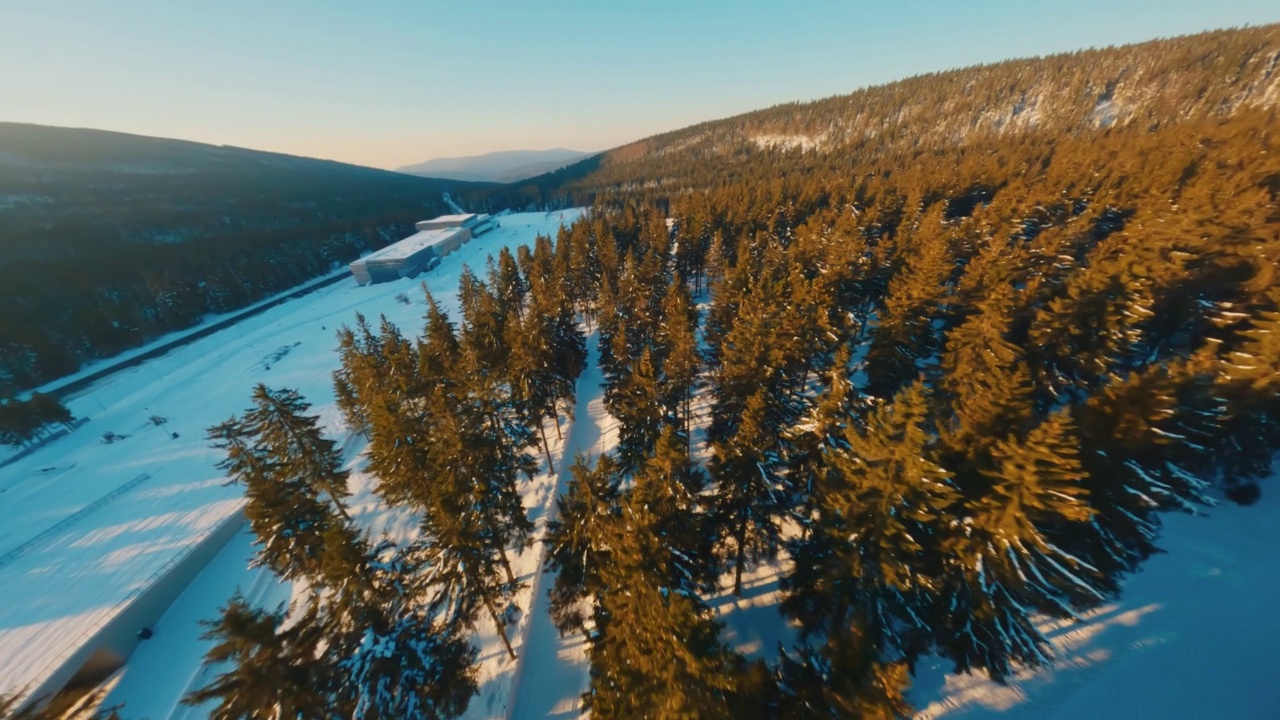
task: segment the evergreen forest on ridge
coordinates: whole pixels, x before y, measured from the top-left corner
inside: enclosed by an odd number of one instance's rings
[[[591,682],[580,708],[594,718],[910,718],[912,671],[929,655],[998,680],[1054,660],[1036,618],[1073,618],[1121,594],[1124,581],[1158,551],[1162,514],[1258,499],[1280,441],[1280,24],[942,72],[811,103],[787,104],[642,140],[528,182],[492,188],[488,206],[589,207],[573,225],[463,274],[454,318],[428,293],[421,328],[356,315],[337,335],[334,389],[346,430],[367,439],[365,458],[382,502],[415,514],[419,539],[399,546],[365,534],[349,517],[344,462],[302,395],[258,384],[244,413],[208,430],[229,479],[243,485],[261,564],[309,588],[305,603],[272,613],[233,598],[206,629],[225,672],[186,701],[215,704],[214,718],[457,718],[477,691],[476,623],[491,622],[505,637],[520,584],[508,556],[531,543],[533,526],[518,493],[571,413],[592,342],[604,377],[604,407],[619,421],[616,453],[572,459],[572,480],[547,531],[552,617],[559,631],[586,637]],[[748,660],[726,644],[708,598],[720,588],[743,593],[743,575],[764,562],[782,567],[782,614],[799,630],[799,642]],[[296,246],[319,275],[341,254],[326,243]]]

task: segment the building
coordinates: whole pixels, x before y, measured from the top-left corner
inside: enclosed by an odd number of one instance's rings
[[[421,230],[455,227],[468,228],[473,236],[477,236],[497,226],[497,220],[488,214],[471,214],[460,214],[446,215],[416,223],[416,229]]]
[[[473,237],[496,227],[497,220],[486,214],[461,214],[444,216],[416,223],[417,233],[353,262],[348,266],[359,285],[384,282],[413,276],[434,266],[440,259],[459,248]]]

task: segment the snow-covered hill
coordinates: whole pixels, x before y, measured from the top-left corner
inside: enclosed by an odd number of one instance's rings
[[[1058,660],[1055,666],[1038,672],[1021,672],[1005,687],[982,676],[948,675],[946,662],[920,668],[911,696],[923,720],[997,718],[1008,720],[1095,718],[1263,718],[1279,716],[1274,695],[1280,684],[1280,662],[1276,658],[1276,644],[1280,639],[1280,617],[1273,609],[1280,591],[1280,500],[1274,478],[1257,504],[1244,508],[1227,502],[1201,516],[1169,515],[1159,545],[1168,552],[1151,559],[1123,585],[1123,595],[1077,622],[1051,622],[1041,629],[1052,638]]]
[[[91,419],[74,432],[0,470],[0,503],[6,515],[0,526],[0,694],[33,689],[60,668],[84,642],[113,621],[182,557],[240,510],[242,489],[227,485],[214,467],[219,455],[205,440],[205,428],[245,409],[254,383],[296,388],[305,395],[331,435],[345,437],[333,402],[330,372],[338,367],[334,332],[361,312],[374,319],[383,314],[411,334],[420,330],[425,309],[417,283],[424,280],[447,309],[455,308],[458,277],[464,263],[482,272],[486,258],[503,246],[531,245],[538,233],[548,234],[577,217],[578,211],[505,215],[501,227],[472,241],[421,278],[362,288],[345,281],[280,306],[108,378],[67,402],[73,413]],[[182,688],[199,669],[198,619],[208,618],[237,586],[273,606],[289,593],[247,570],[248,539],[243,535],[233,539],[156,626],[154,636],[140,645],[119,686],[118,697],[131,703],[126,717],[166,718]],[[357,475],[357,511],[374,532],[405,533],[416,523],[380,507],[369,491],[370,478]],[[544,513],[557,480],[545,472],[526,489],[525,500],[535,514]],[[498,716],[505,711],[505,694],[494,683],[515,670],[489,661],[481,676]],[[499,642],[493,633],[480,636],[481,658],[494,659]],[[532,580],[539,559],[532,550],[521,559],[521,572]],[[119,439],[103,443],[106,432]]]
[[[73,433],[0,470],[0,500],[6,512],[0,527],[0,693],[37,683],[96,631],[108,624],[179,557],[239,510],[240,489],[223,485],[203,429],[246,408],[253,383],[297,388],[311,401],[330,435],[341,438],[352,475],[354,515],[374,533],[407,538],[417,525],[410,515],[383,507],[372,492],[374,479],[362,470],[362,443],[346,435],[333,403],[330,373],[338,365],[333,332],[360,312],[371,318],[384,314],[409,334],[418,331],[425,308],[414,280],[360,288],[344,282],[280,306],[99,383],[69,402],[74,412],[92,419]],[[1280,633],[1280,622],[1268,606],[1280,590],[1280,561],[1270,550],[1280,544],[1280,502],[1265,489],[1256,506],[1220,505],[1202,517],[1168,516],[1161,544],[1166,550],[1125,583],[1123,596],[1076,623],[1056,623],[1044,629],[1055,641],[1059,661],[1053,668],[1020,674],[1006,687],[979,676],[948,675],[946,663],[922,663],[910,694],[921,718],[1272,717],[1268,689],[1280,683],[1280,666],[1268,652]],[[265,607],[288,601],[293,589],[250,565],[252,535],[237,534],[150,627],[155,635],[141,644],[117,678],[108,703],[125,702],[124,717],[183,720],[207,717],[207,710],[179,706],[180,697],[218,672],[202,665],[201,619],[211,618],[237,588]],[[517,602],[526,610],[511,633],[519,658],[510,662],[491,626],[480,631],[481,689],[466,718],[576,718],[579,694],[588,686],[583,639],[558,636],[545,613],[549,578],[541,573],[542,546],[538,543],[515,560],[516,571],[530,585]],[[597,455],[614,447],[616,426],[601,403],[599,369],[593,364],[579,381],[576,419],[551,448],[557,474],[546,469],[523,488],[524,501],[540,530],[548,519],[574,452]],[[745,598],[723,594],[709,600],[726,624],[726,639],[741,652],[765,658],[794,637],[776,611],[778,567],[763,567],[747,578]],[[507,215],[501,228],[475,240],[422,278],[451,313],[462,264],[478,268],[500,247],[529,243],[577,216],[570,213]],[[126,436],[107,445],[100,440],[107,431]]]

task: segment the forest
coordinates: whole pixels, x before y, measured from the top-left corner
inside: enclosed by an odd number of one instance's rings
[[[457,325],[434,304],[417,333],[360,318],[340,335],[335,390],[348,428],[369,438],[367,461],[385,503],[412,508],[422,520],[419,542],[392,550],[363,538],[343,516],[338,466],[293,467],[307,457],[261,416],[291,392],[259,387],[251,411],[212,433],[228,448],[228,470],[245,482],[265,561],[283,573],[305,572],[316,598],[287,630],[252,636],[230,622],[244,612],[277,629],[283,618],[233,605],[209,632],[242,664],[192,700],[220,700],[218,717],[246,717],[226,690],[288,665],[308,677],[291,696],[275,683],[258,686],[258,706],[333,707],[350,717],[452,717],[475,684],[462,633],[482,615],[504,628],[501,611],[515,590],[505,553],[528,542],[528,524],[515,489],[550,425],[569,407],[588,329],[599,346],[606,408],[620,422],[617,453],[578,460],[548,536],[554,622],[588,638],[592,682],[581,707],[595,718],[907,717],[912,667],[930,653],[998,679],[1053,660],[1034,617],[1070,618],[1109,599],[1158,547],[1161,513],[1256,499],[1280,441],[1280,163],[1275,152],[1277,29],[1262,28],[935,76],[868,92],[900,99],[969,84],[971,101],[989,108],[1018,91],[1019,78],[1066,78],[1088,90],[1089,108],[1138,93],[1132,82],[1097,75],[1121,67],[1163,93],[1119,119],[1069,131],[1044,107],[1045,130],[972,131],[946,149],[929,127],[957,117],[942,104],[867,152],[738,146],[719,164],[688,148],[610,163],[580,182],[597,184],[591,213],[558,235],[492,260],[484,278],[464,274]],[[783,565],[784,613],[800,630],[800,644],[750,662],[726,646],[706,598],[720,586],[740,593],[743,570],[770,561]],[[308,629],[330,638],[361,637],[370,615],[398,663],[376,667],[354,642],[302,640]],[[392,586],[399,595],[358,612],[343,598]],[[270,501],[287,477],[308,500]],[[1213,83],[1157,81],[1162,75],[1206,77],[1230,68]],[[273,482],[237,468],[256,463],[283,473]],[[308,418],[296,398],[279,427]],[[793,107],[763,115],[811,116]]]
[[[507,553],[530,543],[531,525],[516,490],[570,410],[589,341],[598,344],[606,408],[620,423],[616,453],[577,460],[547,537],[553,621],[587,641],[591,684],[580,706],[594,718],[908,718],[912,669],[927,655],[997,679],[1054,660],[1035,618],[1071,618],[1112,598],[1158,549],[1162,514],[1257,499],[1280,446],[1280,123],[1280,26],[1265,26],[939,73],[814,103],[785,105],[648,139],[559,173],[543,196],[590,202],[590,212],[571,226],[463,275],[456,319],[431,299],[420,329],[359,317],[339,332],[334,390],[347,430],[367,437],[366,462],[383,503],[412,510],[421,525],[418,541],[398,547],[365,535],[347,515],[346,471],[306,400],[288,388],[257,387],[247,411],[209,430],[229,478],[243,484],[262,563],[311,589],[303,604],[273,612],[233,599],[208,625],[210,657],[231,667],[188,701],[214,704],[214,718],[446,718],[459,716],[478,687],[471,634],[481,618],[505,629],[516,588]],[[784,616],[799,629],[799,642],[750,660],[729,648],[707,599],[762,562],[781,567]]]
[[[501,186],[420,178],[344,164],[242,149],[100,131],[0,123],[0,297],[0,397],[9,397],[75,371],[87,362],[112,356],[168,333],[195,325],[207,315],[227,313],[327,273],[360,255],[411,234],[414,221],[449,211],[441,196],[446,191],[470,208],[501,210],[519,199]]]

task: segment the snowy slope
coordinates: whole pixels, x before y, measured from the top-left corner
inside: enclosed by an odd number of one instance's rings
[[[74,413],[93,417],[88,425],[0,471],[0,631],[0,691],[11,691],[39,678],[179,556],[240,507],[240,489],[223,486],[202,429],[245,408],[254,382],[299,388],[314,405],[330,434],[341,439],[352,475],[354,515],[376,535],[411,537],[416,518],[381,506],[372,490],[374,479],[361,469],[363,444],[345,435],[333,404],[329,374],[337,365],[333,332],[360,310],[372,319],[384,312],[409,335],[418,331],[425,310],[414,280],[362,288],[341,282],[103,381],[71,402]],[[922,663],[910,694],[921,718],[1272,717],[1267,690],[1280,684],[1280,666],[1268,651],[1280,635],[1280,622],[1268,606],[1280,590],[1280,562],[1270,551],[1280,544],[1280,503],[1267,493],[1256,507],[1220,506],[1202,517],[1168,516],[1161,545],[1166,549],[1126,583],[1123,596],[1080,622],[1047,625],[1060,659],[1055,668],[1020,675],[1007,687],[976,676],[951,676],[942,662]],[[175,705],[183,693],[211,678],[197,621],[211,617],[237,587],[266,607],[287,600],[292,588],[248,567],[253,538],[243,532],[232,540],[155,624],[156,635],[139,647],[122,673],[108,702],[126,702],[125,717],[188,720],[208,715]],[[513,562],[518,575],[530,585],[517,601],[527,611],[510,630],[520,658],[509,661],[493,628],[483,623],[477,640],[481,655],[481,689],[466,718],[576,718],[579,693],[587,688],[585,645],[578,635],[560,639],[545,612],[551,577],[540,572],[543,548],[538,542]],[[590,340],[591,364],[579,382],[575,423],[565,426],[563,442],[549,429],[556,474],[543,470],[521,492],[540,533],[567,478],[567,464],[578,450],[594,457],[614,447],[617,425],[603,408],[594,337]],[[778,614],[778,564],[747,574],[742,600],[723,592],[708,601],[726,624],[725,639],[740,652],[766,659],[795,636]],[[485,257],[504,245],[524,244],[574,217],[572,213],[508,215],[500,229],[477,239],[422,278],[452,314],[461,264],[482,270]],[[130,436],[109,446],[99,441],[107,430]],[[146,422],[153,413],[170,419],[159,428]],[[412,299],[409,306],[395,300],[400,292]]]
[[[1280,662],[1276,658],[1276,644],[1280,639],[1280,617],[1273,608],[1280,593],[1280,500],[1276,495],[1278,477],[1271,480],[1258,504],[1246,508],[1227,503],[1208,511],[1208,518],[1169,514],[1159,545],[1168,552],[1150,559],[1140,572],[1124,583],[1122,596],[1077,622],[1046,623],[1041,629],[1054,641],[1057,666],[1037,672],[1022,672],[1005,687],[979,676],[947,674],[944,661],[921,667],[911,695],[921,720],[999,718],[1003,720],[1093,718],[1280,718],[1274,695],[1280,684]]]
[[[204,429],[246,408],[253,383],[297,388],[311,401],[331,434],[339,435],[341,422],[333,405],[330,373],[338,366],[334,333],[340,324],[352,324],[357,310],[374,319],[383,312],[409,334],[419,331],[425,310],[416,283],[424,280],[451,311],[463,262],[483,273],[484,259],[504,245],[532,244],[536,233],[550,234],[576,217],[578,211],[506,215],[501,227],[472,241],[421,278],[362,288],[343,282],[275,308],[104,380],[69,402],[72,412],[92,418],[83,428],[0,470],[0,504],[6,515],[0,526],[0,692],[15,692],[40,682],[82,642],[109,621],[179,557],[235,513],[242,504],[240,488],[226,485],[214,465],[219,457],[204,438]],[[128,436],[107,445],[100,440],[106,431]],[[370,524],[397,525],[395,517],[370,517]],[[549,497],[555,478],[547,478],[541,495]],[[169,420],[159,427],[147,421],[153,414]],[[400,292],[413,299],[408,306],[395,300]],[[482,641],[482,657],[493,653]]]

